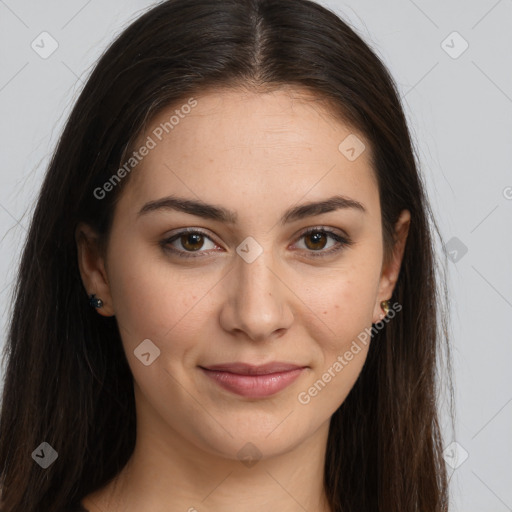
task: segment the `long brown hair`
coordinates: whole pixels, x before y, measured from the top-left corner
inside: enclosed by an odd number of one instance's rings
[[[325,470],[325,488],[333,512],[419,511],[439,512],[448,510],[448,489],[438,417],[439,387],[438,364],[446,354],[446,370],[449,374],[446,297],[435,258],[434,234],[440,234],[430,209],[397,89],[387,69],[364,41],[333,12],[308,0],[168,0],[151,9],[126,28],[100,58],[75,104],[47,170],[26,239],[13,296],[13,308],[4,356],[7,360],[0,423],[0,477],[2,485],[2,512],[36,512],[61,510],[108,483],[122,469],[132,453],[136,439],[133,379],[125,356],[115,317],[104,318],[89,307],[78,269],[74,229],[81,220],[89,223],[107,240],[116,203],[129,175],[100,201],[93,192],[114,174],[147,120],[168,105],[177,104],[212,87],[252,86],[261,89],[289,84],[305,88],[332,105],[339,120],[359,130],[371,144],[374,170],[378,181],[386,253],[392,248],[394,223],[402,209],[411,211],[411,223],[400,275],[391,301],[401,303],[402,311],[382,329],[374,333],[367,359],[353,390],[331,419]],[[56,462],[44,470],[30,456],[45,441],[59,453]]]

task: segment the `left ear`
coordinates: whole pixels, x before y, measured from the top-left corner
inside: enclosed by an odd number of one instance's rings
[[[384,318],[385,314],[380,305],[382,301],[390,299],[398,279],[409,229],[411,216],[409,210],[402,210],[398,219],[395,225],[394,236],[394,245],[392,249],[392,253],[389,261],[383,265],[382,269],[376,303],[374,308],[373,319],[373,323],[376,323]]]

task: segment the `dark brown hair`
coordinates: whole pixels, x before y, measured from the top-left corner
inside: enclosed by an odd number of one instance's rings
[[[259,90],[289,85],[312,92],[320,100],[330,102],[338,118],[364,135],[371,145],[374,172],[379,186],[386,255],[392,249],[394,224],[403,208],[411,211],[411,224],[400,274],[392,299],[402,305],[401,313],[373,336],[365,364],[350,394],[331,419],[325,470],[325,489],[333,511],[439,512],[448,510],[448,489],[438,417],[439,387],[437,365],[446,354],[446,371],[450,373],[445,287],[441,289],[432,236],[440,233],[430,210],[396,86],[382,62],[362,39],[334,13],[308,0],[170,0],[157,5],[128,26],[100,58],[74,106],[45,175],[24,247],[13,297],[13,308],[4,356],[7,360],[0,423],[0,480],[2,484],[2,512],[36,512],[61,510],[109,482],[123,467],[133,451],[136,436],[133,379],[123,349],[115,317],[103,318],[89,306],[78,268],[74,231],[79,221],[86,221],[107,241],[116,202],[129,176],[99,201],[93,191],[113,176],[147,121],[162,109],[213,87],[250,87]],[[59,452],[57,461],[44,470],[30,456],[43,440]]]

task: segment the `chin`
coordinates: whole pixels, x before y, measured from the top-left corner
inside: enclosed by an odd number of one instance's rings
[[[231,460],[245,461],[255,459],[264,459],[276,456],[291,451],[316,431],[319,426],[315,426],[309,431],[307,427],[307,422],[297,423],[298,415],[293,419],[293,407],[288,408],[279,408],[277,412],[272,414],[256,411],[252,413],[245,411],[238,413],[227,414],[223,416],[222,426],[210,418],[203,424],[206,428],[197,433],[199,438],[197,444],[204,450],[212,454]]]

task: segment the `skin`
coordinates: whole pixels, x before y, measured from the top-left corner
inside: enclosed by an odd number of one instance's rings
[[[82,500],[90,512],[171,510],[223,512],[272,510],[289,511],[328,511],[322,484],[329,421],[355,383],[367,356],[368,344],[306,404],[299,403],[298,394],[308,390],[351,345],[358,335],[383,317],[380,301],[390,298],[398,276],[411,214],[404,209],[395,227],[396,243],[391,260],[384,265],[381,214],[377,183],[369,161],[370,147],[364,136],[329,115],[327,108],[299,88],[283,87],[272,92],[250,92],[233,89],[207,92],[195,97],[199,103],[135,168],[116,208],[111,234],[105,255],[97,247],[95,234],[86,224],[79,224],[76,234],[81,274],[87,293],[94,293],[105,302],[98,314],[117,317],[125,351],[133,374],[137,416],[137,441],[133,456],[115,481]],[[237,361],[259,364],[281,360],[307,367],[291,385],[269,398],[246,398],[222,389],[197,367]],[[143,205],[171,194],[228,208],[239,216],[233,225],[169,209],[136,215]],[[353,208],[340,209],[280,225],[279,220],[286,208],[328,198],[337,193],[363,203],[366,213]],[[165,251],[159,243],[187,227],[199,228],[209,236],[192,243],[203,256],[186,258]],[[353,243],[330,255],[313,257],[339,244],[328,236],[315,242],[314,236],[300,236],[310,227],[327,229],[349,236]],[[366,143],[366,149],[355,161],[349,161],[337,148],[350,133]],[[144,339],[150,339],[160,350],[160,356],[146,367],[133,353]],[[250,235],[264,251],[251,264],[242,259],[235,249]],[[236,453],[250,441],[262,456],[251,468],[242,463]],[[175,106],[159,113],[138,140],[142,144],[153,128],[173,114]],[[171,247],[190,254],[178,237]]]

